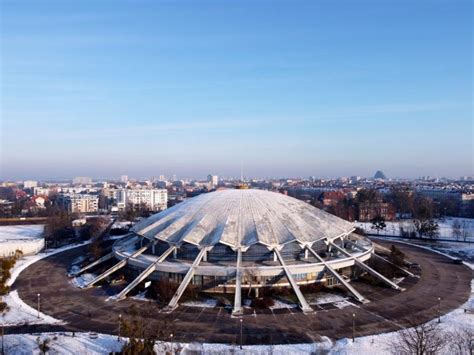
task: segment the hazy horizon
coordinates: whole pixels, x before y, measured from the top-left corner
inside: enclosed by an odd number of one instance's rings
[[[425,176],[457,178],[474,175],[472,81],[472,3],[468,1],[421,1],[417,2],[347,1],[337,5],[328,1],[314,2],[231,2],[85,1],[17,1],[1,1],[1,109],[0,180],[36,179],[40,180],[69,179],[75,176],[118,178],[122,174],[141,178],[161,175],[205,176],[209,173],[238,177],[243,163],[245,176],[261,177],[276,176],[373,176],[376,170],[383,170],[388,177],[415,178]]]
[[[32,180],[42,182],[57,182],[59,183],[72,181],[75,177],[86,177],[91,178],[94,182],[107,181],[111,182],[113,181],[120,182],[122,176],[126,175],[129,181],[146,181],[154,178],[157,179],[160,175],[164,175],[167,180],[171,180],[175,176],[177,180],[191,180],[202,181],[206,180],[208,175],[218,175],[219,179],[229,179],[240,180],[240,175],[224,175],[213,172],[209,172],[204,174],[186,175],[168,174],[136,175],[130,175],[125,173],[114,176],[105,176],[82,174],[64,177],[53,177],[53,178],[33,176],[31,175],[18,177],[10,179],[0,179],[0,181],[21,181]],[[337,175],[317,175],[313,174],[307,175],[243,175],[244,180],[259,179],[307,179],[311,178],[320,179],[328,179],[349,178],[356,176],[365,179],[373,179],[376,171],[370,175],[347,174]],[[412,181],[424,177],[428,177],[431,179],[441,179],[445,178],[451,180],[458,180],[466,176],[473,177],[468,175],[454,176],[417,176],[413,177],[399,176],[390,176],[384,172],[386,176],[387,180],[403,180]]]

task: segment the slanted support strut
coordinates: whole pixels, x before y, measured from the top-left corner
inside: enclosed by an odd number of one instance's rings
[[[166,250],[157,260],[152,263],[136,278],[126,287],[115,297],[117,300],[121,300],[125,298],[127,294],[141,282],[144,280],[155,271],[158,264],[163,262],[173,251],[177,246],[172,246]]]
[[[322,263],[323,263],[326,269],[346,287],[349,291],[358,301],[363,303],[368,302],[360,293],[356,290],[334,269],[318,254],[310,247],[308,246],[307,248],[315,257],[317,259]]]
[[[92,286],[96,283],[113,273],[118,270],[125,266],[130,258],[134,258],[140,255],[147,250],[150,245],[157,242],[158,241],[154,241],[152,242],[147,244],[134,252],[129,256],[121,260],[116,264],[92,280],[87,284],[86,283],[85,288],[88,288]]]
[[[274,252],[283,268],[288,279],[299,301],[300,305],[300,307],[304,313],[310,313],[314,311],[309,305],[303,295],[297,283],[294,279],[288,267],[284,261],[280,253],[277,249],[274,249]]]
[[[329,241],[328,241],[332,246],[348,257],[354,260],[355,264],[369,272],[371,274],[378,278],[393,288],[400,291],[403,291],[403,288],[402,288],[381,274],[372,268],[362,262],[345,250],[344,249]]]
[[[172,312],[178,305],[179,300],[183,294],[185,290],[193,278],[194,277],[195,269],[199,264],[203,258],[206,252],[212,248],[209,247],[204,247],[199,253],[195,259],[193,263],[189,268],[186,274],[171,300],[168,304],[163,311],[167,313]]]

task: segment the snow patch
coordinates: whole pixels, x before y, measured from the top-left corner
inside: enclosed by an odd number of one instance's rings
[[[40,313],[38,314],[37,310],[28,305],[21,300],[16,290],[2,297],[4,302],[6,302],[9,308],[6,312],[2,313],[0,323],[3,326],[7,326],[29,324],[41,324],[45,323],[50,324],[61,324],[64,323],[54,318],[44,314]]]
[[[456,236],[453,227],[456,221],[467,232],[467,241],[474,241],[474,219],[449,217],[450,218],[444,218],[436,219],[438,226],[438,237],[444,239],[449,239],[456,240]],[[367,233],[372,234],[396,236],[401,236],[401,227],[406,231],[414,231],[414,225],[412,220],[402,220],[400,221],[385,221],[386,228],[377,232],[377,230],[372,228],[373,224],[370,222],[356,222],[355,225],[363,230]]]
[[[36,239],[41,238],[44,230],[44,225],[14,225],[10,226],[0,226],[0,242],[6,242],[12,240],[21,240]]]
[[[341,295],[322,291],[324,292],[318,292],[314,294],[308,295],[305,296],[308,301],[310,305],[323,304],[325,304],[339,302],[346,300],[347,298]]]
[[[274,305],[268,308],[272,310],[277,309],[288,309],[297,308],[298,306],[297,304],[285,302],[277,299],[274,299]]]
[[[213,308],[215,308],[217,305],[217,301],[216,299],[208,298],[209,299],[205,299],[197,301],[188,301],[181,303],[181,305],[191,307]]]
[[[146,291],[142,291],[135,295],[130,297],[131,299],[139,301],[142,301],[151,302],[155,300],[146,297]]]
[[[92,273],[85,273],[81,275],[76,277],[75,277],[70,281],[72,285],[78,288],[85,288],[87,285],[89,283],[97,277],[98,276]]]

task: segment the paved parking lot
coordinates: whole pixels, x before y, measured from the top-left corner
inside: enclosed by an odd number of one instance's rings
[[[315,341],[322,335],[337,339],[352,336],[352,314],[356,314],[356,335],[360,336],[396,330],[407,325],[410,317],[415,315],[420,322],[435,318],[438,312],[438,297],[442,297],[441,313],[446,313],[462,305],[469,298],[472,273],[466,266],[453,264],[451,260],[443,256],[411,246],[399,244],[399,248],[404,252],[409,260],[419,262],[421,269],[421,278],[405,278],[400,285],[407,289],[403,293],[384,287],[373,287],[360,282],[352,282],[353,286],[372,302],[365,304],[356,303],[340,309],[332,305],[322,305],[312,314],[304,314],[296,309],[267,310],[258,312],[247,310],[243,318],[243,336],[245,344],[278,344]],[[128,299],[120,302],[108,301],[106,291],[100,287],[84,290],[72,287],[66,273],[72,259],[84,253],[84,248],[78,248],[40,260],[23,271],[13,286],[25,302],[36,308],[37,292],[41,293],[42,312],[67,322],[65,326],[10,327],[6,332],[42,331],[49,330],[92,331],[115,334],[118,330],[118,313],[126,316],[132,305],[145,309],[146,322],[157,329],[165,329],[165,334],[173,333],[175,341],[191,341],[240,343],[240,320],[231,317],[229,310],[221,308],[180,307],[171,314],[162,314],[155,303]],[[388,246],[392,243],[381,243]]]

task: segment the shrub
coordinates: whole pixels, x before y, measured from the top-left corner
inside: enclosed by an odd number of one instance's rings
[[[173,281],[164,279],[153,283],[152,287],[151,287],[149,292],[151,297],[158,299],[163,304],[169,303],[179,286],[179,284]]]
[[[9,270],[15,265],[15,260],[13,259],[7,258],[9,259],[2,259],[2,265],[1,263],[2,268],[4,271]]]
[[[389,256],[389,261],[398,266],[404,266],[405,262],[404,261],[405,257],[404,253],[399,250],[399,249],[395,247],[397,246],[391,245],[391,252]]]
[[[227,307],[232,305],[231,303],[227,298],[223,297],[218,297],[217,300],[216,306],[219,307]]]
[[[199,292],[200,294],[198,287],[195,285],[188,285],[183,294],[181,299],[184,301],[189,300],[194,300],[199,298]]]
[[[5,302],[0,302],[0,313],[2,313],[8,310],[9,307],[8,306]]]
[[[322,290],[324,287],[321,283],[317,282],[318,283],[314,283],[303,285],[300,286],[300,290],[304,293],[314,293],[322,291]]]
[[[264,297],[262,298],[256,298],[252,299],[252,307],[254,307],[256,309],[264,309],[269,308],[274,305],[274,299],[270,297]]]
[[[10,287],[4,284],[5,283],[0,283],[0,295],[5,295],[9,293]]]

